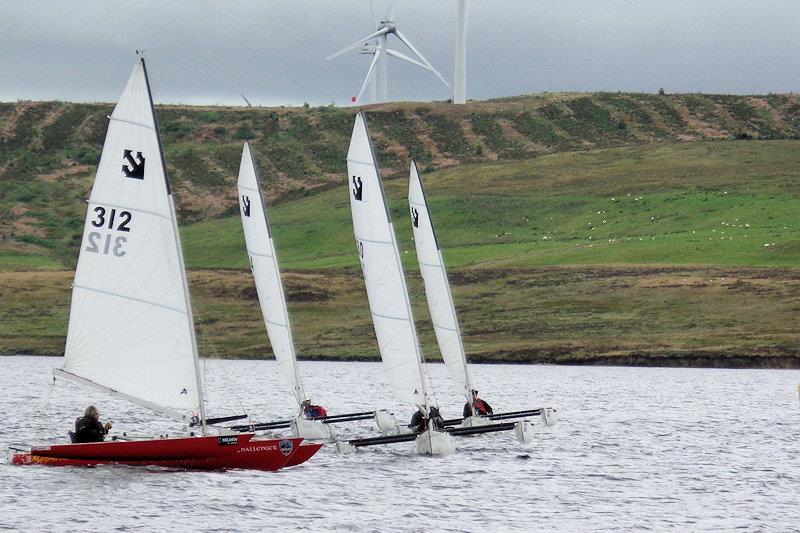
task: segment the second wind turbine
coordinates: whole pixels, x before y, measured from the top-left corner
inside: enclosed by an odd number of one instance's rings
[[[449,84],[431,64],[397,28],[394,21],[393,10],[394,1],[390,1],[387,7],[384,18],[377,24],[377,31],[340,50],[325,59],[331,59],[355,49],[372,51],[373,57],[360,91],[353,101],[360,101],[373,76],[377,75],[377,102],[386,102],[388,98],[388,70],[387,61],[389,56],[412,64],[432,72],[449,88]],[[405,45],[417,59],[408,56],[400,52],[388,48],[388,35],[393,35]]]

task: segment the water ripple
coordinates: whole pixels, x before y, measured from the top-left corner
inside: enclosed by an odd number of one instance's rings
[[[796,392],[800,371],[664,369],[474,365],[473,378],[496,409],[510,409],[545,404],[557,406],[561,423],[550,431],[538,427],[534,443],[524,447],[507,434],[459,439],[457,454],[436,459],[416,456],[408,443],[339,456],[328,446],[304,466],[271,474],[255,472],[191,472],[106,466],[93,469],[19,468],[0,462],[0,529],[145,531],[175,529],[206,531],[320,530],[369,531],[535,531],[795,530],[800,522],[800,507],[796,503],[800,481],[800,408]],[[50,384],[49,369],[60,362],[54,358],[0,357],[1,410],[5,414],[0,446],[65,432],[87,404],[94,403],[115,422],[115,429],[136,433],[179,433],[175,424],[135,407],[62,382],[55,387],[44,419],[37,416]],[[209,412],[214,416],[240,412],[239,401],[260,419],[290,417],[290,392],[278,382],[273,361],[207,361]],[[386,399],[385,385],[373,378],[382,374],[377,363],[302,363],[307,390],[314,391],[313,399],[338,411],[389,408],[404,422],[412,412]],[[449,390],[443,366],[431,365],[431,378],[445,417],[459,414],[463,402]],[[369,423],[337,428],[343,438],[372,433]]]

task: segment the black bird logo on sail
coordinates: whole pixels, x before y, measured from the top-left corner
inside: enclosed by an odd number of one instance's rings
[[[353,188],[353,192],[355,200],[362,201],[363,189],[362,177],[353,176],[352,178]]]
[[[419,227],[419,213],[417,209],[412,207],[411,212],[412,212],[413,224],[414,227],[417,228]]]
[[[251,207],[251,202],[248,196],[244,195],[242,195],[242,205],[243,213],[245,217],[250,217]]]
[[[124,153],[122,169],[125,177],[142,180],[144,179],[145,159],[141,152],[137,151],[135,158],[131,150],[125,149]]]

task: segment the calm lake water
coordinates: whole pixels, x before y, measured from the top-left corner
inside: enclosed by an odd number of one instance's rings
[[[540,431],[534,444],[520,445],[509,433],[457,439],[458,452],[448,457],[416,457],[410,443],[368,449],[346,456],[326,447],[303,466],[274,473],[242,471],[204,473],[109,467],[90,469],[11,466],[6,460],[0,466],[0,528],[35,530],[351,530],[549,531],[658,530],[797,530],[800,526],[800,408],[798,393],[799,371],[671,369],[494,365],[472,365],[473,381],[497,411],[545,405],[558,409],[559,425]],[[50,369],[62,362],[56,358],[0,357],[0,410],[4,414],[0,437],[3,450],[11,443],[64,434],[88,403],[95,403],[119,431],[178,433],[177,423],[62,381],[51,388]],[[242,406],[260,420],[288,417],[292,412],[288,389],[278,382],[273,361],[209,361],[204,363],[210,416],[241,413]],[[300,363],[311,397],[334,413],[387,407],[405,420],[413,411],[388,399],[379,363]],[[430,365],[429,371],[444,416],[459,415],[463,401],[450,392],[443,365]],[[342,436],[371,433],[371,425],[336,426]]]

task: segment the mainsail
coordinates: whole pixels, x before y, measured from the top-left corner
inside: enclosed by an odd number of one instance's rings
[[[420,349],[394,231],[376,161],[363,114],[359,113],[356,118],[349,148],[347,161],[350,198],[355,237],[367,289],[369,303],[380,352],[389,385],[399,401],[425,407],[429,405]]]
[[[444,361],[457,392],[471,401],[471,387],[466,358],[447,274],[428,208],[424,191],[415,162],[412,161],[410,168],[409,193],[409,200],[414,238],[419,266],[423,278],[428,305],[438,344]]]
[[[257,172],[250,148],[249,143],[245,143],[242,156],[238,180],[238,187],[241,217],[248,253],[263,317],[274,354],[280,371],[291,387],[299,405],[305,398],[302,382],[298,370],[292,334],[285,297],[273,241],[266,216]]]
[[[111,116],[103,151],[90,197],[79,259],[74,280],[64,364],[58,374],[156,410],[180,417],[199,411],[204,421],[202,389],[193,321],[174,205],[162,152],[145,65],[142,59],[135,67],[122,95]]]

